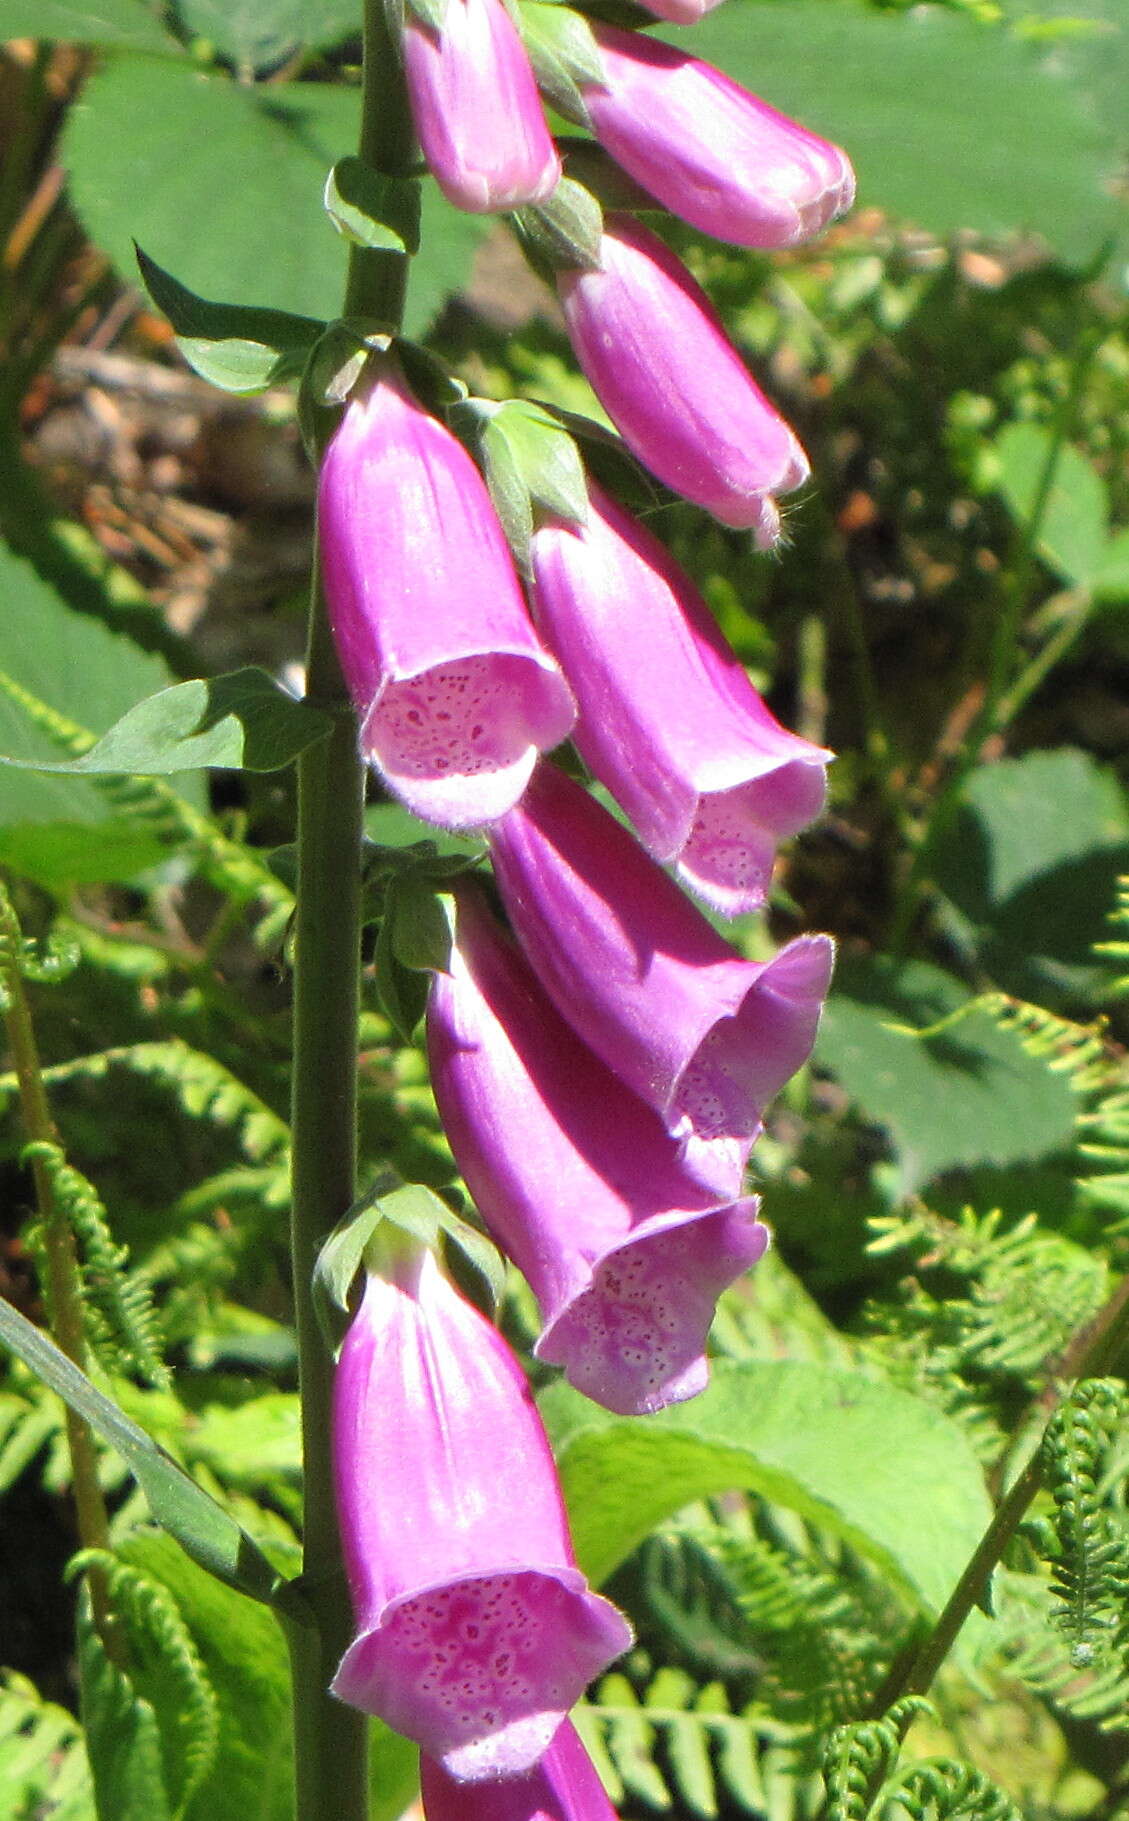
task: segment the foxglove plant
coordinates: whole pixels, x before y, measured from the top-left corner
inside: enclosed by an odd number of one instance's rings
[[[447,0],[441,26],[434,26],[407,10],[403,39],[404,70],[414,123],[423,151],[441,189],[454,206],[473,212],[499,211],[541,201],[552,193],[561,175],[561,163],[545,121],[530,64],[503,0]]]
[[[696,591],[656,538],[591,482],[587,518],[576,522],[546,515],[532,538],[533,604],[538,625],[571,684],[579,709],[573,740],[585,762],[625,810],[648,851],[715,907],[729,916],[754,909],[764,901],[777,844],[809,823],[822,810],[828,752],[781,728],[756,692]]]
[[[456,1782],[438,1764],[424,1755],[421,1760],[421,1791],[424,1821],[616,1821],[615,1814],[593,1765],[572,1723],[565,1721],[536,1765],[524,1775],[470,1784]]]
[[[795,938],[766,963],[747,962],[734,951],[607,811],[553,765],[541,764],[523,799],[490,833],[494,872],[508,914],[537,977],[561,1014],[613,1072],[654,1108],[683,1147],[686,1164],[702,1184],[725,1199],[739,1195],[744,1164],[762,1124],[763,1109],[810,1054],[831,972],[834,945],[823,936]]]
[[[855,185],[852,169],[844,153],[762,102],[717,69],[660,40],[597,22],[591,28],[599,51],[604,81],[584,85],[582,91],[594,135],[623,169],[674,214],[703,232],[735,244],[760,248],[785,248],[816,234],[853,203]]]
[[[752,529],[758,546],[769,549],[779,538],[780,521],[774,495],[800,487],[809,476],[807,459],[794,433],[756,385],[703,290],[654,232],[624,214],[608,216],[600,243],[600,267],[563,266],[557,275],[557,287],[574,351],[597,396],[632,451],[663,482],[731,527]]]
[[[361,742],[393,793],[418,815],[445,826],[469,827],[498,817],[520,797],[538,754],[568,736],[575,710],[566,683],[533,631],[505,540],[479,472],[457,439],[418,404],[391,356],[377,360],[366,391],[354,395],[324,457],[319,480],[319,530],[324,587],[340,662],[361,717]]]
[[[434,1091],[448,1141],[475,1203],[494,1238],[525,1274],[541,1307],[545,1327],[533,1351],[596,1401],[619,1413],[644,1414],[698,1393],[706,1383],[705,1341],[718,1294],[761,1257],[768,1239],[753,1198],[722,1205],[693,1178],[659,1117],[583,1044],[542,991],[512,940],[500,929],[477,890],[467,884],[458,891],[456,935],[449,970],[434,977],[428,1009],[428,1045]]]
[[[358,1631],[333,1680],[333,1693],[413,1738],[456,1781],[518,1774],[534,1766],[586,1684],[632,1641],[629,1626],[610,1603],[591,1592],[576,1565],[549,1447],[522,1370],[497,1331],[446,1282],[429,1248],[400,1233],[384,1241],[341,1351],[334,1384],[333,1429],[334,1478],[346,1567]]]

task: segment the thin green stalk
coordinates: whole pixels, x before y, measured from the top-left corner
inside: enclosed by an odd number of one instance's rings
[[[298,905],[295,924],[292,1257],[302,1401],[304,1484],[304,1583],[315,1624],[289,1626],[295,1721],[296,1821],[363,1821],[369,1810],[366,1718],[328,1695],[328,1683],[351,1637],[352,1625],[333,1498],[330,1423],[333,1366],[312,1305],[312,1272],[323,1241],[354,1200],[360,945],[360,870],[364,779],[356,719],[333,645],[315,565],[307,653],[307,699],[333,718],[332,735],[302,756],[298,768]],[[366,0],[361,155],[373,168],[395,175],[407,170],[414,148],[403,86],[379,0]],[[406,262],[401,256],[353,249],[345,312],[398,323],[402,311]]]
[[[58,1146],[59,1138],[47,1099],[30,1007],[18,961],[23,941],[21,928],[5,888],[0,884],[0,971],[3,987],[5,1025],[18,1089],[23,1127],[30,1144]],[[81,1370],[87,1368],[81,1282],[73,1232],[66,1212],[58,1204],[49,1170],[40,1156],[32,1152],[32,1172],[46,1260],[46,1288],[51,1332],[59,1347]],[[92,1432],[84,1419],[68,1405],[63,1405],[78,1535],[83,1549],[105,1550],[108,1544],[107,1514],[98,1477],[98,1460]],[[119,1655],[103,1573],[94,1568],[88,1575],[93,1618],[108,1655],[115,1661]]]

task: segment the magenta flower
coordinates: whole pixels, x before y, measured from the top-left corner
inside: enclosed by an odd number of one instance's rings
[[[763,902],[777,843],[809,823],[822,809],[828,753],[780,727],[753,687],[692,584],[654,537],[590,482],[587,524],[545,520],[533,536],[534,611],[541,631],[561,664],[579,704],[573,740],[593,774],[616,796],[654,859],[674,865],[688,885],[726,915],[747,911]]]
[[[695,1180],[659,1117],[589,1051],[543,993],[512,940],[499,928],[476,889],[463,887],[458,896],[457,937],[449,973],[434,976],[428,1011],[428,1041],[434,1092],[451,1150],[488,1228],[529,1281],[546,1323],[534,1350],[538,1358],[559,1366],[578,1389],[619,1414],[645,1414],[697,1394],[707,1384],[706,1339],[718,1294],[761,1257],[768,1240],[753,1198],[722,1206]]]
[[[801,486],[810,468],[793,432],[760,391],[728,337],[707,295],[657,236],[627,215],[611,215],[606,219],[599,270],[564,269],[557,274],[558,289],[574,351],[597,395],[631,449],[662,481],[730,526],[753,529],[759,546],[769,548],[780,534],[774,494]]]
[[[854,200],[854,176],[845,154],[755,97],[717,69],[645,33],[630,33],[596,22],[592,28],[600,50],[605,86],[587,85],[583,93],[596,137],[624,169],[669,210],[703,232],[738,245],[766,248],[787,247],[818,233]]]
[[[345,1560],[359,1633],[332,1682],[333,1693],[414,1739],[456,1780],[514,1775],[532,1767],[587,1683],[631,1643],[630,1627],[610,1603],[591,1592],[575,1563],[549,1445],[520,1366],[496,1330],[444,1280],[430,1251],[400,1234],[385,1275],[370,1272],[363,1300],[344,1342],[334,1385],[333,1434],[335,1484]]]
[[[740,958],[629,835],[587,792],[551,765],[540,765],[522,802],[491,830],[494,870],[510,920],[543,987],[571,1026],[619,1077],[659,1112],[698,1180],[726,1199],[738,1195],[744,1162],[761,1125],[763,1109],[810,1053],[833,961],[833,945],[827,936],[797,937],[766,964]]]
[[[329,615],[347,683],[362,715],[362,742],[393,793],[423,819],[452,827],[477,826],[503,813],[520,797],[538,754],[566,738],[575,713],[567,685],[533,630],[502,532],[479,472],[461,444],[417,403],[394,364],[386,360],[367,395],[353,397],[327,451],[319,479],[319,541]]]
[[[421,1759],[421,1794],[425,1821],[616,1821],[615,1813],[573,1723],[564,1721],[538,1763],[525,1775],[469,1785],[457,1782],[425,1754]]]
[[[518,31],[502,0],[447,0],[442,29],[437,31],[408,10],[403,41],[405,75],[413,118],[424,155],[444,194],[456,207],[473,212],[507,210],[546,200],[561,177],[561,163],[545,121],[533,74]]]
[[[656,16],[674,24],[693,24],[719,4],[721,0],[641,0],[647,10]]]

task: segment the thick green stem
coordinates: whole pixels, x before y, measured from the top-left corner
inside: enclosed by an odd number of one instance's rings
[[[328,1683],[351,1637],[352,1621],[333,1500],[330,1422],[333,1365],[312,1305],[312,1274],[320,1247],[355,1197],[357,1036],[360,950],[360,874],[364,777],[356,717],[342,677],[315,572],[307,654],[307,699],[333,717],[333,734],[301,757],[298,773],[298,905],[295,930],[292,1243],[295,1313],[300,1357],[304,1479],[304,1585],[315,1623],[289,1626],[295,1719],[297,1821],[361,1821],[368,1814],[367,1721],[363,1715],[328,1695]],[[395,176],[408,168],[413,144],[402,83],[380,5],[366,0],[364,97],[360,152],[369,165]],[[406,259],[353,249],[345,307],[347,313],[399,322],[404,295]]]
[[[0,885],[0,961],[5,1001],[4,1018],[19,1094],[22,1123],[30,1144],[58,1146],[59,1140],[46,1095],[30,1008],[18,962],[22,939],[21,928],[6,891]],[[81,1283],[73,1232],[66,1211],[59,1206],[49,1170],[41,1155],[32,1151],[32,1170],[46,1261],[46,1288],[51,1330],[58,1345],[80,1369],[86,1369],[86,1346]],[[104,1550],[108,1543],[107,1513],[97,1475],[98,1461],[93,1436],[85,1420],[67,1404],[64,1413],[78,1535],[83,1548]],[[103,1575],[95,1568],[88,1576],[94,1621],[108,1654],[116,1660],[118,1653]]]

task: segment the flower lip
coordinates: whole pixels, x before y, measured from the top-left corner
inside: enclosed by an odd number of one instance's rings
[[[407,1736],[417,1738],[457,1781],[511,1775],[528,1770],[545,1750],[566,1714],[592,1677],[630,1642],[630,1632],[614,1606],[590,1592],[579,1569],[512,1566],[488,1574],[470,1573],[420,1588],[389,1602],[375,1622],[363,1628],[344,1658],[331,1686],[336,1696],[379,1716]]]
[[[530,1772],[516,1777],[475,1784],[455,1783],[426,1753],[421,1760],[421,1791],[425,1821],[616,1821],[615,1813],[574,1725],[566,1720],[557,1730],[545,1752]]]

